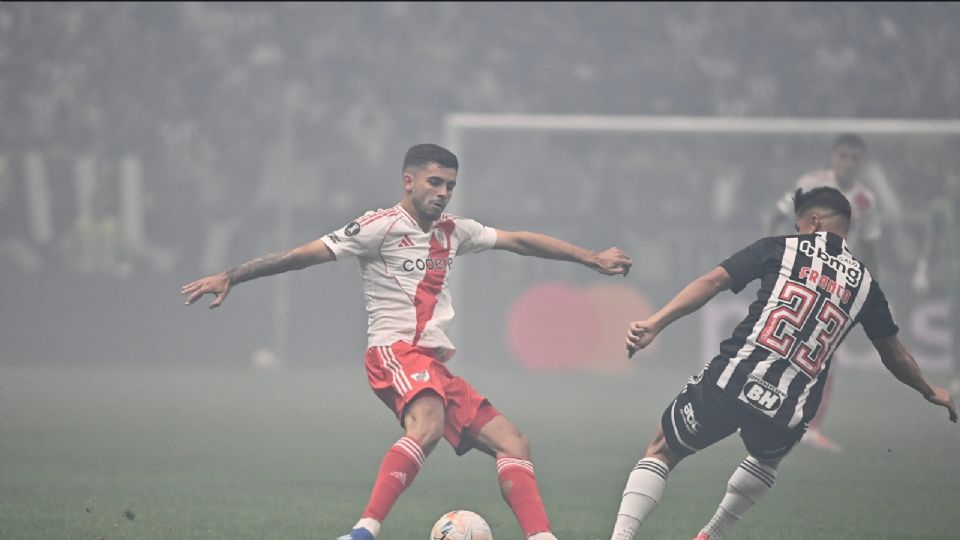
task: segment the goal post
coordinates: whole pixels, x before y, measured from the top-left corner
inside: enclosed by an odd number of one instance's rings
[[[447,114],[444,120],[445,140],[452,146],[459,145],[462,132],[473,130],[501,130],[651,133],[711,133],[764,134],[815,133],[830,134],[853,132],[868,135],[953,135],[960,134],[960,120],[825,118],[759,117],[634,116],[559,114],[512,114],[459,112]]]

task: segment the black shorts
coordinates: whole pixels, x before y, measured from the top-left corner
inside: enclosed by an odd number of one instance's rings
[[[760,415],[726,394],[714,384],[705,379],[692,380],[664,412],[661,421],[662,429],[669,447],[681,456],[688,456],[713,444],[740,430],[740,436],[750,454],[759,459],[774,459],[784,457],[799,441],[805,430],[803,426],[792,430],[775,424],[772,419]]]

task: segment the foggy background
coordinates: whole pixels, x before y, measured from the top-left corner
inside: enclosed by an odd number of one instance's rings
[[[445,115],[456,112],[767,117],[952,119],[960,109],[960,7],[956,4],[477,4],[400,2],[387,4],[127,3],[106,4],[0,3],[0,365],[197,365],[246,369],[259,350],[271,350],[285,366],[355,366],[365,350],[366,319],[356,261],[340,262],[239,285],[220,310],[183,306],[179,285],[263,255],[315,239],[370,209],[392,206],[400,198],[400,166],[407,147],[424,141],[445,144]],[[454,334],[459,362],[508,368],[523,365],[509,338],[528,329],[517,307],[524,295],[542,284],[590,294],[595,308],[621,315],[587,331],[556,320],[556,341],[591,342],[567,368],[631,369],[621,357],[623,327],[641,305],[659,306],[687,282],[762,235],[761,224],[777,198],[805,172],[828,167],[833,135],[574,134],[464,131],[458,150],[462,168],[454,210],[496,228],[542,231],[597,250],[617,244],[636,261],[629,278],[605,278],[579,266],[492,252],[460,259]],[[908,344],[934,374],[946,367],[950,335],[941,290],[918,296],[909,283],[928,204],[940,194],[940,180],[957,162],[958,136],[868,136],[863,179],[877,191],[882,216],[881,279]],[[713,309],[681,321],[650,355],[695,367],[709,359],[753,292],[723,295]],[[879,364],[863,340],[851,339],[848,367]]]
[[[960,4],[340,3],[0,3],[0,539],[283,539],[333,537],[349,529],[368,495],[375,465],[400,433],[395,420],[369,392],[361,363],[366,346],[366,317],[357,263],[350,259],[244,283],[216,311],[206,309],[212,296],[186,308],[180,285],[272,252],[289,249],[337,229],[363,213],[399,201],[403,152],[418,142],[452,145],[462,164],[451,211],[500,229],[540,231],[597,250],[619,245],[636,263],[628,277],[604,277],[582,266],[494,251],[459,258],[451,273],[457,317],[450,336],[459,349],[449,366],[487,395],[534,443],[538,480],[559,538],[602,538],[611,528],[624,483],[663,409],[741,319],[757,284],[736,295],[726,293],[675,325],[629,363],[623,352],[625,324],[660,306],[691,280],[759,237],[775,201],[808,171],[828,168],[834,133],[654,133],[449,129],[454,113],[750,118],[960,120]],[[781,468],[785,480],[737,530],[742,539],[787,538],[955,539],[960,477],[956,476],[957,430],[944,414],[887,374],[860,329],[841,346],[826,432],[846,449],[838,455],[800,447]],[[948,385],[951,324],[942,264],[932,259],[930,292],[916,293],[910,284],[930,202],[945,197],[940,184],[950,170],[960,170],[960,134],[863,134],[868,149],[860,178],[877,193],[881,216],[880,277],[905,341],[933,383]],[[488,519],[499,540],[519,537],[515,519],[498,494],[492,462],[477,451],[458,458],[442,443],[386,524],[383,540],[422,538],[442,511],[468,507]],[[651,537],[690,538],[713,511],[744,446],[732,436],[672,474],[670,494],[644,529]]]

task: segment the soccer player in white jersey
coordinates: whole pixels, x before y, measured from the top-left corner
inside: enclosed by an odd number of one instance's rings
[[[898,380],[920,392],[927,401],[947,409],[950,421],[957,422],[956,408],[949,392],[926,382],[911,354],[900,341],[883,292],[864,265],[853,256],[845,240],[852,214],[848,200],[835,188],[823,187],[795,194],[796,235],[765,237],[723,261],[720,265],[691,283],[649,319],[629,323],[626,339],[628,354],[647,347],[671,322],[696,311],[724,289],[737,293],[755,279],[761,280],[757,296],[730,338],[721,343],[719,352],[666,409],[643,458],[629,474],[611,540],[630,540],[661,500],[669,473],[684,458],[738,431],[749,454],[729,479],[726,492],[715,514],[694,540],[720,540],[773,485],[780,461],[798,441],[816,412],[835,349],[855,325],[860,322],[884,364]]]
[[[815,170],[805,174],[796,180],[794,187],[786,192],[777,201],[768,221],[766,235],[783,234],[777,229],[790,227],[793,219],[793,196],[796,189],[807,191],[816,187],[827,186],[839,189],[850,202],[851,208],[852,225],[848,238],[848,242],[875,277],[879,275],[877,260],[877,246],[882,235],[880,213],[875,193],[859,179],[859,173],[866,148],[862,138],[855,134],[842,134],[837,137],[833,143],[829,168]]]
[[[383,457],[367,506],[352,531],[339,540],[373,540],[398,497],[412,483],[427,456],[443,436],[460,456],[474,447],[494,457],[502,495],[514,513],[526,537],[537,540],[554,540],[530,459],[529,444],[521,432],[465,380],[450,373],[445,364],[455,350],[444,330],[454,315],[447,277],[464,263],[457,256],[493,248],[543,258],[577,262],[606,275],[626,275],[632,263],[629,257],[616,247],[598,253],[543,234],[493,229],[470,219],[443,213],[456,185],[459,165],[456,156],[438,145],[420,144],[407,150],[402,169],[402,198],[395,207],[369,212],[332,233],[288,251],[264,256],[227,271],[189,283],[181,289],[189,306],[207,293],[216,295],[209,307],[219,307],[234,285],[252,279],[351,257],[358,258],[368,314],[368,347],[365,358],[368,380],[374,393],[394,412],[405,432]]]
[[[877,257],[877,248],[881,235],[880,217],[874,192],[859,180],[858,174],[866,148],[863,139],[855,134],[841,134],[834,141],[829,169],[812,171],[799,178],[793,188],[805,191],[818,187],[827,186],[839,189],[850,202],[851,208],[852,224],[848,239],[851,247],[875,277],[879,276]],[[830,401],[833,374],[826,384],[819,414],[811,421],[809,428],[800,443],[814,448],[836,452],[842,450],[841,446],[823,433],[821,427]],[[793,190],[789,190],[777,202],[768,222],[766,234],[783,234],[776,232],[780,226],[785,227],[793,218]]]

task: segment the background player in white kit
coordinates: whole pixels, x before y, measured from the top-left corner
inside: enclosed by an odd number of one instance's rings
[[[847,238],[850,245],[875,278],[879,276],[877,256],[877,246],[881,237],[880,214],[875,193],[859,179],[859,173],[866,148],[862,138],[855,134],[841,134],[833,142],[829,169],[815,170],[803,175],[796,181],[793,189],[789,190],[778,200],[766,226],[768,235],[782,234],[787,231],[777,231],[782,227],[793,226],[793,197],[795,188],[807,191],[817,187],[827,186],[839,189],[850,203],[853,224]],[[820,409],[800,443],[816,448],[832,451],[839,451],[843,448],[824,434],[821,429],[832,393],[833,371],[826,384]]]
[[[793,196],[796,189],[807,191],[817,187],[827,186],[837,188],[850,201],[852,224],[847,240],[851,247],[875,277],[880,275],[877,260],[877,246],[882,235],[881,218],[876,193],[861,181],[859,175],[866,148],[862,138],[855,134],[842,134],[837,137],[833,144],[830,159],[830,168],[811,171],[797,179],[792,189],[788,190],[778,199],[766,225],[766,235],[782,234],[792,229],[794,216],[793,209]]]
[[[451,374],[444,365],[455,350],[444,330],[454,315],[446,275],[459,266],[456,256],[492,248],[543,258],[577,262],[606,275],[626,275],[632,263],[628,256],[616,247],[598,253],[540,233],[502,231],[442,212],[453,194],[459,166],[456,156],[441,146],[422,144],[411,147],[404,158],[401,202],[389,209],[369,212],[335,232],[288,251],[259,258],[222,273],[186,284],[181,290],[190,305],[207,293],[217,295],[209,307],[217,307],[224,301],[233,285],[256,278],[353,256],[358,257],[365,294],[368,322],[367,376],[373,391],[396,415],[406,433],[385,453],[368,504],[352,531],[340,540],[371,540],[380,532],[381,524],[402,492],[412,483],[423,462],[442,436],[461,454],[474,447],[494,457],[502,493],[528,539],[554,540],[533,470],[528,443],[522,433],[466,381]]]
[[[667,407],[644,456],[629,475],[611,540],[630,540],[663,497],[668,474],[683,459],[738,431],[749,453],[728,481],[726,493],[715,514],[694,540],[720,540],[773,485],[780,461],[799,440],[818,407],[835,349],[852,328],[860,322],[884,363],[897,379],[920,392],[927,401],[948,409],[950,422],[957,422],[957,412],[950,393],[925,381],[914,359],[901,342],[883,292],[870,273],[852,254],[845,241],[851,217],[850,204],[836,188],[823,187],[795,194],[796,235],[763,238],[725,260],[714,269],[691,283],[649,319],[630,323],[625,340],[629,353],[645,348],[672,322],[699,309],[722,290],[741,291],[751,280],[760,279],[760,288],[744,319],[701,373],[691,378],[677,398]]]

